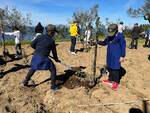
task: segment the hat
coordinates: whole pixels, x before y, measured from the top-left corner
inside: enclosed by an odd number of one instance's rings
[[[108,27],[108,32],[114,32],[118,30],[118,25],[116,24],[110,24]]]
[[[40,21],[35,28],[35,32],[38,33],[43,33],[44,28],[41,24]]]
[[[49,24],[49,26],[48,24],[46,28],[47,32],[51,31],[52,32],[58,32],[55,26],[51,24]]]

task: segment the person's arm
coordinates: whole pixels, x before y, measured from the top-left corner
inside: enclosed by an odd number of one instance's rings
[[[104,41],[98,41],[98,44],[104,46],[106,46],[108,43],[108,36],[107,39],[106,37]]]
[[[123,26],[122,30],[123,28],[123,32],[125,30],[125,26]]]
[[[13,35],[14,37],[15,33],[13,32],[4,32],[4,35],[9,35],[9,36]]]
[[[38,40],[38,38],[34,39],[31,43],[31,47],[34,49],[36,49],[36,45]]]
[[[55,41],[54,40],[52,47],[52,51],[53,57],[56,62],[60,62],[60,60],[58,59],[56,47]]]

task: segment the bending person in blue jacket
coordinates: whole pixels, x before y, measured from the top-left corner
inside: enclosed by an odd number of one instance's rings
[[[56,31],[57,33],[56,27],[54,25],[50,24],[47,27],[47,34],[41,35],[40,35],[35,39],[32,41],[31,46],[31,47],[36,50],[35,51],[31,61],[31,67],[29,71],[22,84],[20,85],[24,86],[28,86],[28,83],[31,78],[36,71],[37,70],[49,70],[51,73],[51,89],[54,91],[58,89],[57,85],[56,84],[56,68],[54,64],[50,58],[48,57],[50,54],[50,52],[52,52],[54,59],[56,62],[60,62],[60,60],[58,58],[57,53],[56,46],[55,42],[53,38],[55,34]]]
[[[108,29],[109,35],[104,41],[100,41],[97,43],[104,46],[107,45],[107,65],[109,73],[109,77],[108,80],[102,80],[103,84],[111,86],[111,87],[113,90],[117,90],[119,85],[119,83],[121,78],[120,77],[120,71],[122,67],[121,66],[121,62],[125,61],[126,51],[126,43],[125,38],[123,34],[123,33],[118,32],[118,28],[117,24],[113,24],[109,25]]]

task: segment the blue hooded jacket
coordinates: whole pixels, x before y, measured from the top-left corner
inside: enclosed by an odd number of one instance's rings
[[[124,33],[117,33],[113,36],[106,37],[104,41],[99,41],[98,44],[103,45],[103,46],[108,45],[107,48],[107,59],[106,63],[107,61],[107,66],[112,69],[120,69],[121,65],[120,61],[120,57],[125,57],[126,53],[126,43],[125,38],[123,34]]]

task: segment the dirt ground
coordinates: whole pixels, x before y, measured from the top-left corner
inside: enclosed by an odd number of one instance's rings
[[[37,71],[34,75],[32,79],[35,83],[36,87],[25,88],[21,88],[19,84],[25,77],[28,71],[29,67],[24,61],[26,60],[24,59],[13,61],[8,62],[5,68],[5,76],[0,79],[0,113],[131,113],[128,111],[134,108],[143,110],[143,102],[140,100],[146,99],[150,99],[150,63],[147,58],[150,53],[150,48],[143,48],[141,44],[137,50],[131,50],[127,48],[127,54],[126,61],[122,65],[126,70],[126,74],[121,80],[120,86],[118,91],[114,91],[110,88],[102,85],[100,81],[107,78],[107,76],[103,76],[98,82],[95,87],[91,89],[87,87],[83,79],[82,81],[76,77],[75,73],[68,69],[64,66],[60,64],[56,63],[57,73],[57,83],[59,83],[60,89],[58,92],[54,93],[50,90],[50,75],[48,71]],[[70,42],[62,42],[57,45],[58,54],[61,60],[70,65],[74,67],[82,66],[86,68],[82,70],[87,74],[88,79],[92,74],[91,68],[92,62],[91,58],[93,58],[92,49],[88,53],[84,52],[78,51],[76,55],[72,55],[68,52],[70,44]],[[100,74],[99,70],[105,63],[106,51],[106,47],[102,47],[98,46],[97,69],[97,75]],[[34,51],[30,48],[27,48],[27,45],[23,47],[28,55]],[[14,52],[14,47],[11,46],[7,47],[12,55]],[[150,113],[150,102],[147,100],[146,104]],[[81,48],[81,44],[77,44],[77,49]],[[140,112],[130,112],[133,113],[142,113]],[[32,55],[28,58],[31,60]],[[0,50],[2,53],[2,47]]]

